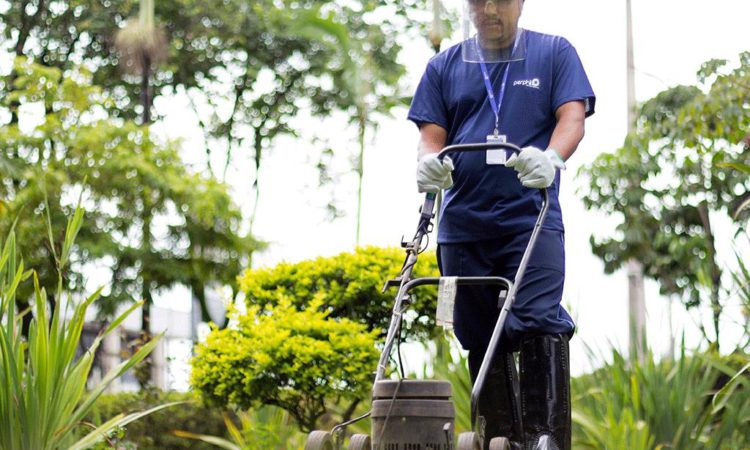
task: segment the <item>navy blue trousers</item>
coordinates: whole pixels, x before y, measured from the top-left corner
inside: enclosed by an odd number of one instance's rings
[[[507,318],[499,345],[506,351],[515,351],[524,336],[538,334],[563,334],[572,335],[575,327],[573,320],[561,304],[565,273],[564,234],[558,231],[541,229],[513,306]],[[442,276],[501,276],[513,281],[530,236],[530,232],[501,238],[465,243],[439,244],[438,249],[438,262]],[[499,316],[498,300],[499,286],[459,286],[454,309],[454,329],[459,342],[467,350],[484,354]]]

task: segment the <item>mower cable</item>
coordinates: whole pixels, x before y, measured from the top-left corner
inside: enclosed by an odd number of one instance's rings
[[[342,423],[338,424],[331,429],[331,434],[334,434],[343,432],[347,426],[357,422],[371,416],[372,411],[371,410],[360,416]]]

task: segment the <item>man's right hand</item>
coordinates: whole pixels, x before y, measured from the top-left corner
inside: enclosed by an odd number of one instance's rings
[[[454,168],[452,160],[448,157],[444,157],[441,162],[437,153],[428,153],[419,159],[417,170],[417,182],[419,193],[436,193],[443,189],[447,189],[453,185],[451,173]]]

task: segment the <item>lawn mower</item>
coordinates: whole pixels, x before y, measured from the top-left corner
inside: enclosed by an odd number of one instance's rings
[[[419,254],[425,250],[427,236],[432,232],[436,195],[428,193],[421,208],[417,230],[413,239],[402,243],[406,256],[399,277],[386,281],[384,288],[398,287],[389,327],[374,378],[371,410],[362,416],[337,425],[331,431],[315,430],[308,434],[304,450],[340,450],[343,445],[345,427],[369,417],[371,421],[371,435],[355,434],[349,439],[347,450],[483,450],[485,440],[489,440],[489,450],[510,450],[510,443],[506,436],[485,436],[483,418],[478,415],[478,401],[502,333],[505,321],[514,301],[529,259],[546,216],[548,205],[547,189],[541,189],[542,200],[541,209],[513,281],[500,277],[434,277],[412,278],[412,270]],[[386,379],[386,371],[394,344],[400,345],[402,316],[409,309],[411,289],[425,285],[440,285],[438,296],[455,296],[455,287],[462,285],[498,285],[500,290],[497,306],[501,311],[471,392],[471,431],[460,433],[456,440],[454,434],[455,415],[450,382],[438,380],[406,380],[402,367],[398,379]],[[509,143],[494,142],[488,143],[452,145],[444,148],[437,156],[442,160],[448,153],[504,149],[519,154],[521,148]]]

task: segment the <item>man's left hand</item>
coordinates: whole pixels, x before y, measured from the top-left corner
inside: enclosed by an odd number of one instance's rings
[[[555,150],[551,149],[544,151],[532,146],[527,146],[518,154],[514,154],[506,161],[505,166],[514,168],[518,173],[518,178],[525,187],[540,189],[549,187],[554,181],[557,169],[565,169],[565,165],[562,159]]]

